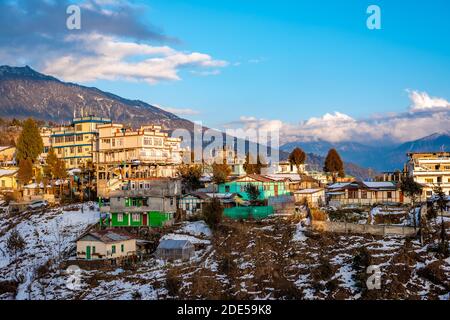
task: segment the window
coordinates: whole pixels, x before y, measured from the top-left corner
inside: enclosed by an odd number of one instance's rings
[[[434,183],[434,182],[433,178],[426,178],[425,181],[427,183]]]
[[[136,213],[133,213],[132,218],[133,222],[140,222],[140,214]]]
[[[170,198],[170,205],[173,206],[174,204],[174,198]]]
[[[73,135],[71,136],[66,136],[65,138],[65,142],[74,142],[75,140]]]
[[[390,191],[388,192],[387,193],[387,197],[388,199],[392,199],[392,192]]]
[[[358,190],[349,190],[348,193],[348,198],[351,199],[358,199]]]
[[[83,141],[83,136],[82,135],[78,135],[76,139],[78,142]]]
[[[76,131],[81,131],[82,130],[82,126],[83,125],[79,124],[77,125],[76,126]]]
[[[226,186],[225,187],[225,192],[228,193],[230,192],[230,186],[228,185]]]
[[[96,252],[96,248],[94,245],[92,248],[92,253],[95,254]]]
[[[2,180],[1,183],[2,183],[2,187],[5,187],[6,185],[5,180]]]
[[[433,192],[431,191],[427,191],[426,194],[428,196],[432,196],[433,194]]]
[[[60,156],[62,153],[62,149],[60,148],[56,149],[59,151],[57,152]]]
[[[116,252],[116,246],[114,245],[112,245],[112,254],[115,254]]]
[[[362,192],[361,190],[361,199],[367,199],[367,191],[363,190]]]
[[[153,142],[152,138],[148,137],[144,137],[144,145],[152,145],[152,140]]]
[[[54,139],[55,143],[60,143],[64,142],[64,137],[55,137]]]
[[[120,212],[117,216],[117,221],[119,222],[123,222],[123,214],[121,213]]]
[[[72,155],[75,151],[75,148],[74,147],[70,147],[70,152]]]
[[[82,153],[83,151],[83,149],[80,145],[77,149],[78,154],[79,153]]]
[[[124,250],[124,244],[121,244],[121,251],[123,254]]]
[[[437,179],[437,183],[442,183],[442,177],[438,177]]]

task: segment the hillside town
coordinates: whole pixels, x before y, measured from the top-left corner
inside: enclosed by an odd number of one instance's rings
[[[450,223],[450,152],[408,153],[403,167],[395,172],[380,173],[364,181],[345,174],[343,161],[336,150],[330,149],[321,172],[308,170],[305,152],[299,148],[293,149],[287,158],[268,165],[226,146],[214,149],[209,157],[199,162],[190,162],[192,150],[162,126],[150,123],[136,128],[94,115],[81,115],[65,125],[38,122],[32,119],[10,121],[8,125],[19,133],[0,149],[1,212],[0,217],[0,299],[47,299],[84,298],[155,299],[175,297],[188,298],[290,298],[319,299],[400,298],[449,299],[450,271],[448,238]],[[383,272],[382,287],[369,291],[364,284],[369,276],[364,269],[374,264]],[[393,280],[392,261],[408,259],[402,266],[410,277]],[[202,285],[193,285],[193,271],[195,276],[208,278]],[[344,255],[338,251],[351,249],[352,253]],[[270,277],[265,286],[260,277]]]

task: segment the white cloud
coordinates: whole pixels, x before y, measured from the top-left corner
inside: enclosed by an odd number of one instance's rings
[[[76,36],[70,36],[65,39],[69,43],[76,42],[90,54],[70,54],[48,61],[45,66],[43,72],[59,77],[67,81],[82,82],[92,81],[101,79],[110,80],[144,81],[152,84],[162,81],[169,81],[180,80],[179,71],[183,68],[199,69],[206,72],[210,67],[215,69],[227,66],[227,61],[217,60],[206,54],[195,52],[181,52],[166,46],[154,46],[131,42],[121,41],[113,37],[95,34]]]
[[[427,111],[431,109],[450,109],[450,102],[445,99],[436,97],[431,97],[427,92],[411,91],[407,90],[409,97],[411,101],[411,108],[410,106],[412,112],[423,111]]]
[[[378,115],[365,119],[355,119],[343,113],[338,112],[328,113],[320,117],[314,117],[296,124],[275,120],[260,119],[253,117],[242,117],[237,121],[233,123],[234,127],[239,126],[245,130],[250,128],[252,129],[279,130],[281,143],[296,141],[312,141],[323,140],[333,142],[351,141],[365,143],[405,142],[421,138],[437,132],[445,132],[449,131],[450,115],[450,110],[447,100],[440,98],[430,98],[428,94],[416,92],[410,95],[412,105],[416,108],[411,108],[410,112],[398,113],[389,113],[382,115]]]
[[[171,113],[173,113],[177,115],[185,115],[183,116],[196,115],[201,113],[197,110],[195,110],[188,108],[177,108],[167,107],[163,107],[157,106],[160,108]]]

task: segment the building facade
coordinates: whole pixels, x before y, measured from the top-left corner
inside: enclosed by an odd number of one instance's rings
[[[267,176],[261,175],[250,174],[226,183],[224,183],[219,185],[219,193],[233,193],[237,194],[246,201],[250,200],[250,197],[246,190],[246,185],[252,185],[257,186],[260,193],[259,200],[264,200],[270,197],[276,197],[284,195],[290,194],[289,187],[289,181],[286,179],[277,179],[271,178]]]
[[[134,179],[124,182],[120,190],[111,191],[109,194],[109,199],[101,199],[100,203],[101,207],[100,212],[109,214],[106,223],[110,227],[162,227],[172,222],[177,210],[177,201],[181,194],[181,181],[173,179],[154,179],[150,180],[142,179]]]
[[[404,195],[397,183],[393,182],[360,182],[356,181],[352,182],[336,183],[331,185],[327,188],[326,195],[327,201],[329,205],[337,207],[344,205],[368,205],[394,203],[404,204],[411,203],[411,199]],[[418,199],[419,202],[424,199]]]
[[[97,149],[98,137],[99,133],[97,127],[107,123],[111,123],[110,119],[92,116],[85,116],[87,117],[74,118],[70,125],[56,128],[53,128],[50,138],[50,143],[59,159],[65,159],[66,167],[68,169],[80,168],[88,162],[93,160],[94,153]]]
[[[181,147],[181,139],[169,137],[168,133],[162,131],[162,126],[142,126],[139,130],[127,129],[121,124],[114,124],[113,123],[98,126],[99,136],[98,150],[96,151],[95,160],[98,173],[98,180],[137,178],[166,177],[175,177],[177,166],[182,163],[183,150]]]
[[[422,184],[424,187],[423,191],[426,197],[431,197],[434,193],[434,188],[437,186],[441,186],[443,191],[446,195],[450,195],[450,152],[437,152],[433,153],[408,153],[408,161],[406,165],[406,170],[408,175],[413,177],[416,182]]]

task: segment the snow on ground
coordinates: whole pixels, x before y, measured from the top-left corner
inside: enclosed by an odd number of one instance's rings
[[[93,203],[84,205],[83,213],[80,206],[73,211],[68,208],[56,209],[49,209],[44,212],[38,212],[30,214],[24,213],[18,216],[10,218],[4,217],[6,223],[2,224],[0,231],[0,281],[10,280],[18,276],[24,278],[24,282],[20,285],[16,299],[26,299],[28,295],[26,292],[28,285],[32,282],[36,269],[43,265],[50,259],[58,261],[66,257],[68,253],[76,247],[75,240],[79,236],[99,220],[99,214],[98,207]],[[25,241],[26,245],[24,250],[18,255],[17,268],[16,272],[16,263],[13,256],[8,253],[7,246],[7,240],[13,230],[8,227],[11,223],[15,225],[14,229],[18,232]]]
[[[190,222],[184,223],[184,226],[178,231],[181,233],[185,233],[194,236],[198,236],[211,237],[212,233],[210,229],[204,221],[196,221],[194,222]]]
[[[306,231],[306,227],[303,226],[302,223],[298,223],[296,226],[296,229],[293,237],[293,241],[304,241],[308,238],[304,235],[304,231]]]

